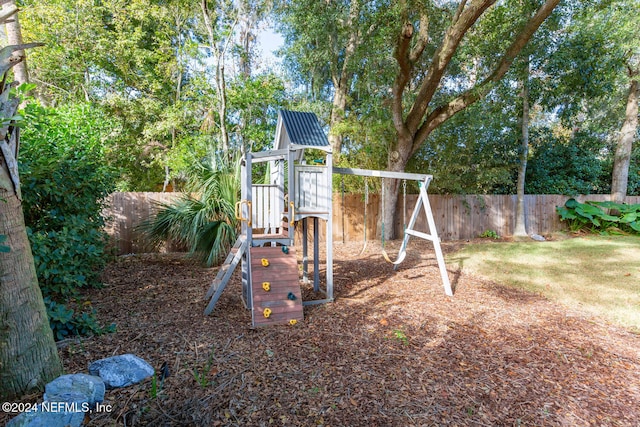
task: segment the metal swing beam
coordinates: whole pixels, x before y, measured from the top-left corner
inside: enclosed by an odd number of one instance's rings
[[[433,175],[425,174],[385,171],[350,168],[339,168],[333,167],[334,173],[372,177],[413,180],[421,182],[419,196],[411,216],[409,223],[404,231],[403,241],[401,246],[400,253],[406,252],[406,247],[411,236],[413,236],[431,241],[434,246],[437,261],[446,295],[453,296],[453,292],[446,268],[442,251],[430,203],[428,198],[427,189],[433,178]],[[427,219],[429,233],[420,232],[414,229],[421,207],[424,211]],[[394,265],[395,270],[399,263]]]

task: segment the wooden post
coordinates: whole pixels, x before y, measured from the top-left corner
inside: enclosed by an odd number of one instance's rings
[[[247,249],[244,254],[242,260],[242,278],[244,294],[246,295],[246,304],[248,309],[252,310],[252,298],[251,261],[250,249],[253,245],[252,238],[252,227],[250,222],[252,217],[252,210],[251,206],[252,194],[252,179],[251,175],[252,169],[252,156],[249,151],[245,156],[244,162],[241,173],[241,201],[246,202],[241,204],[240,208],[241,212],[241,217],[250,219],[247,221],[242,221],[241,226],[241,233],[246,237],[247,245]]]
[[[308,275],[308,241],[307,237],[308,233],[308,222],[306,217],[302,219],[302,236],[303,256],[302,260],[303,266],[303,283],[307,284],[309,282]]]
[[[329,200],[328,201],[328,212],[326,226],[326,287],[327,292],[326,297],[328,300],[333,301],[333,209],[332,196],[333,192],[332,190],[333,174],[332,172],[333,168],[332,153],[328,152],[326,156],[327,176],[327,188]]]
[[[319,225],[319,221],[318,217],[313,217],[313,222],[314,234],[313,239],[314,261],[314,291],[317,292],[319,291],[319,229],[318,231]]]

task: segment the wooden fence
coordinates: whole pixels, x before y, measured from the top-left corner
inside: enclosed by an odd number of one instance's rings
[[[474,238],[485,231],[491,230],[502,236],[512,235],[515,223],[516,195],[429,195],[438,234],[442,240],[461,240]],[[114,193],[109,196],[107,215],[111,218],[107,229],[119,254],[148,252],[158,250],[149,244],[137,227],[143,221],[155,213],[157,209],[157,202],[169,202],[179,197],[181,193]],[[362,241],[364,230],[364,196],[357,194],[345,195],[344,207],[340,195],[334,193],[333,204],[333,237],[335,242],[350,241]],[[555,210],[556,206],[563,205],[569,197],[558,195],[526,195],[525,200],[527,228],[528,232],[543,235],[564,229]],[[366,217],[367,239],[379,239],[382,225],[379,220],[379,195],[370,195]],[[401,234],[403,227],[403,201],[400,197],[397,208],[396,231]],[[575,197],[580,201],[590,200],[601,201],[610,200],[610,195],[590,195]],[[417,195],[407,195],[406,208],[406,221],[410,217]],[[416,229],[427,232],[426,217],[422,213],[418,219]],[[626,203],[640,203],[640,196],[631,196],[626,199]],[[177,246],[169,244],[164,250],[177,250]],[[324,226],[320,227],[322,239]]]

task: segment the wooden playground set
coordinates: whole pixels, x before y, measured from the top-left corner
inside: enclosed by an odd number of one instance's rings
[[[236,205],[236,217],[241,223],[241,232],[206,294],[208,301],[205,316],[211,313],[237,266],[242,266],[242,301],[252,314],[252,326],[262,326],[280,324],[294,324],[303,319],[303,306],[333,301],[333,261],[332,216],[333,174],[354,175],[402,180],[406,188],[406,180],[417,180],[420,192],[409,221],[406,225],[400,251],[395,262],[383,251],[384,258],[396,268],[405,258],[409,240],[412,236],[432,241],[445,292],[449,296],[453,296],[427,192],[432,175],[333,167],[331,146],[314,113],[281,110],[279,114],[273,150],[244,154],[241,164],[241,199]],[[321,298],[303,301],[300,282],[309,283],[308,264],[308,220],[313,220],[313,291]],[[326,227],[325,239],[326,251],[325,280],[321,287],[319,249],[319,220],[324,220]],[[269,184],[252,184],[252,166],[269,161]],[[294,228],[298,223],[302,228],[302,277],[300,278],[294,239]],[[305,149],[316,149],[324,153],[325,158],[311,165],[303,163]],[[426,215],[429,232],[425,233],[414,229],[420,211]]]

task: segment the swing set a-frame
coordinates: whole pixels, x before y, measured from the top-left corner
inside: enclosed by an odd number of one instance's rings
[[[425,174],[333,167],[331,147],[314,113],[280,110],[273,150],[244,154],[241,164],[241,199],[236,205],[236,217],[241,223],[241,233],[205,296],[209,301],[204,314],[210,314],[237,266],[241,264],[242,278],[242,301],[252,313],[252,326],[293,323],[303,319],[303,306],[333,301],[333,233],[332,180],[333,174],[354,175],[370,178],[413,180],[418,182],[419,196],[406,226],[398,257],[394,262],[383,250],[383,256],[397,268],[406,256],[408,242],[412,236],[432,241],[446,296],[453,294],[427,192],[432,176]],[[302,231],[302,282],[309,282],[308,271],[308,220],[313,221],[313,291],[321,298],[302,301],[299,272],[294,243],[294,227],[300,224]],[[252,172],[255,164],[269,162],[269,184],[252,184]],[[323,287],[320,279],[319,220],[325,221],[325,278]],[[305,149],[320,150],[326,156],[322,161],[309,165],[303,162]],[[415,230],[416,223],[421,211],[426,217],[429,233]]]

